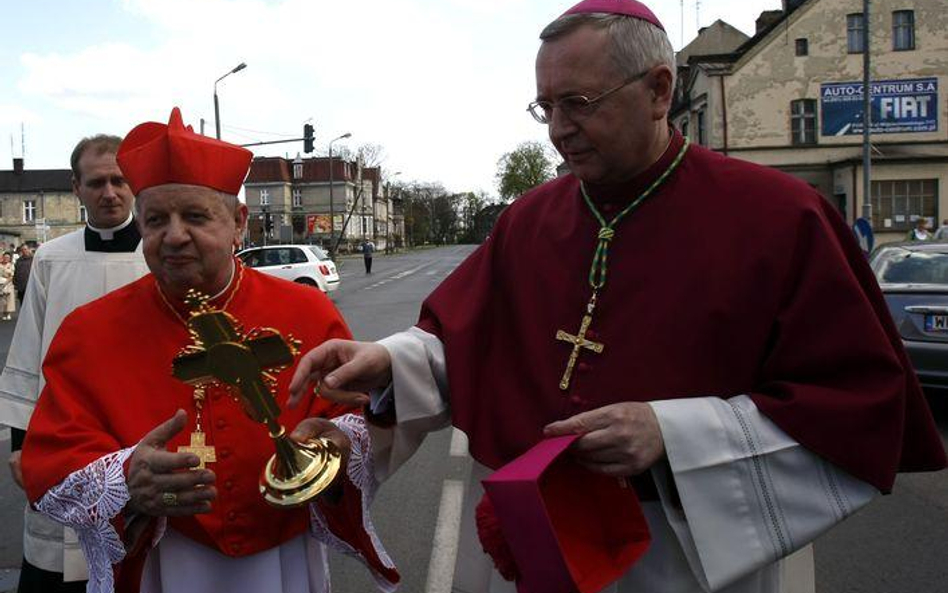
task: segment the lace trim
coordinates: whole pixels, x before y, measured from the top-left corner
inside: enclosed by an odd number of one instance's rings
[[[330,420],[349,437],[351,445],[350,454],[347,466],[347,474],[350,480],[361,492],[363,528],[369,536],[376,553],[385,567],[395,569],[394,565],[378,537],[370,517],[369,508],[379,485],[375,477],[371,447],[371,441],[362,415],[347,414]],[[330,531],[317,505],[310,503],[311,535],[331,548],[344,554],[362,559],[360,552]],[[396,590],[396,584],[390,582],[380,575],[372,571],[377,584],[381,590],[387,593]]]
[[[125,548],[110,520],[121,512],[130,498],[127,487],[123,466],[134,450],[134,446],[104,456],[67,476],[61,483],[48,491],[36,504],[37,509],[54,520],[75,530],[89,567],[88,593],[111,593],[114,589],[114,577],[112,565],[120,562],[125,557]]]

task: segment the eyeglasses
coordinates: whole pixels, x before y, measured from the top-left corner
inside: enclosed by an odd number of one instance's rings
[[[582,95],[576,95],[564,97],[556,101],[534,101],[528,105],[527,110],[538,123],[547,124],[552,120],[553,109],[558,107],[562,113],[571,119],[586,117],[592,114],[597,108],[599,103],[607,97],[628,85],[646,76],[652,70],[649,69],[630,77],[620,84],[603,92],[591,99]]]

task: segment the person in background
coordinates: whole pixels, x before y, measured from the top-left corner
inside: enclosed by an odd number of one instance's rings
[[[134,197],[115,159],[122,138],[98,133],[80,140],[73,149],[70,159],[73,192],[88,213],[85,227],[47,242],[37,249],[35,257],[20,260],[29,265],[31,279],[26,288],[6,364],[0,377],[0,423],[10,426],[12,435],[10,465],[17,483],[21,485],[20,448],[37,399],[46,383],[40,366],[63,319],[76,308],[144,275],[147,271],[141,248],[141,238],[132,215]],[[19,593],[49,593],[85,590],[87,574],[86,565],[76,534],[42,515],[27,505],[24,518],[23,559],[18,588]]]
[[[373,257],[375,249],[374,242],[367,240],[362,243],[361,249],[363,254],[366,275],[371,273]]]
[[[942,224],[934,234],[934,240],[939,241],[948,241],[948,219],[943,219]]]
[[[17,299],[22,306],[23,300],[30,276],[33,259],[33,250],[25,242],[17,250],[18,256],[15,262],[14,283]]]
[[[3,252],[0,256],[0,303],[2,311],[2,320],[11,320],[16,308],[16,297],[13,283],[14,267],[10,254]]]
[[[914,227],[907,234],[905,240],[908,241],[929,241],[933,239],[932,234],[929,229],[928,220],[926,217],[918,217],[915,221]]]

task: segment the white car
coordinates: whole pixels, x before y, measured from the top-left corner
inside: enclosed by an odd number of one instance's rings
[[[272,245],[247,249],[236,254],[244,264],[261,272],[295,282],[317,287],[324,292],[332,292],[338,288],[340,279],[335,265],[323,249],[315,245]]]

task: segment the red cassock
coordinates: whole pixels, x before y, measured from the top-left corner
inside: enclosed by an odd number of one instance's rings
[[[804,181],[692,145],[680,166],[641,207],[619,223],[608,254],[608,275],[587,337],[606,346],[601,354],[582,351],[568,391],[558,389],[572,345],[555,339],[557,329],[576,334],[590,294],[588,275],[600,227],[581,196],[578,180],[570,174],[547,183],[519,198],[504,211],[487,241],[429,296],[423,307],[418,327],[437,335],[445,345],[454,424],[469,435],[471,456],[491,468],[501,467],[540,441],[545,424],[615,402],[748,394],[762,412],[805,447],[883,491],[890,491],[897,470],[934,470],[946,466],[944,448],[874,278],[848,227],[832,206]],[[659,177],[677,154],[684,140],[676,131],[667,152],[649,169],[622,188],[587,188],[607,221]]]
[[[53,341],[43,367],[47,383],[31,421],[23,453],[24,479],[29,500],[35,502],[70,474],[105,455],[134,445],[181,407],[189,413],[189,424],[166,446],[170,452],[187,443],[196,419],[192,388],[171,376],[172,360],[191,339],[185,325],[162,299],[153,276],[149,275],[79,309],[66,318]],[[211,513],[169,519],[169,526],[188,537],[232,557],[248,556],[280,545],[305,532],[309,525],[308,507],[288,510],[269,507],[259,494],[258,483],[262,467],[275,450],[265,426],[249,419],[225,387],[213,386],[207,390],[202,423],[208,445],[215,446],[217,461],[207,465],[215,474],[219,494]],[[329,299],[313,288],[262,275],[237,263],[239,280],[211,305],[220,306],[236,291],[226,308],[247,330],[259,327],[273,328],[302,342],[302,353],[331,338],[350,338],[350,332]],[[372,568],[397,582],[397,573],[383,566],[362,526],[361,502],[355,487],[345,479],[346,494],[336,506],[317,499],[333,531],[362,553]],[[279,420],[290,432],[302,419],[313,416],[334,417],[352,410],[313,397],[308,408],[287,409],[285,404],[294,366],[277,374],[277,402],[283,410]],[[141,564],[144,553],[123,562]],[[187,308],[179,304],[178,314],[187,319]],[[121,514],[113,522],[122,533]],[[119,572],[119,585],[129,581]]]

